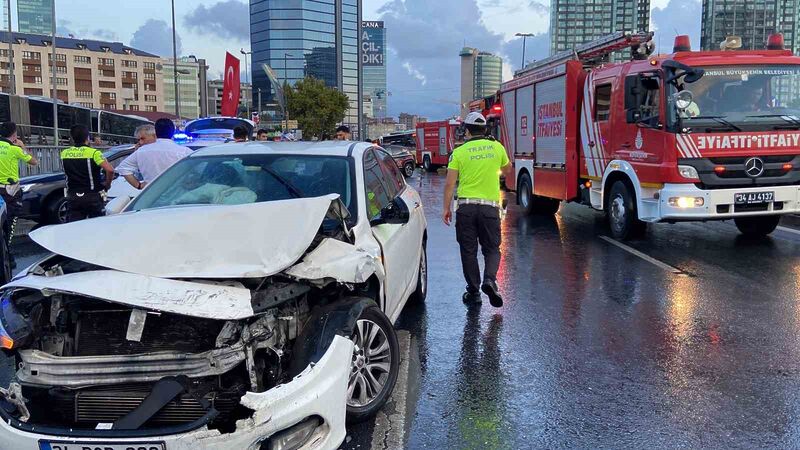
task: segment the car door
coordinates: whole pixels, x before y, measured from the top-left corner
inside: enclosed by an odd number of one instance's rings
[[[391,318],[395,318],[399,308],[407,295],[411,274],[409,265],[416,269],[418,259],[412,259],[407,248],[414,245],[408,222],[407,224],[380,224],[372,227],[372,233],[381,246],[386,277],[384,284],[385,298],[384,312]],[[367,214],[370,220],[380,217],[380,211],[392,202],[395,197],[403,194],[398,189],[396,181],[388,179],[374,149],[370,149],[365,152],[363,163],[366,205]],[[380,150],[382,157],[387,154]],[[412,204],[408,206],[412,209],[416,206]]]

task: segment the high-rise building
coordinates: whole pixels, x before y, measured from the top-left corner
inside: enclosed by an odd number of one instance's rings
[[[208,113],[209,116],[221,116],[222,100],[223,96],[224,80],[220,79],[221,80],[209,80],[207,83],[207,91]],[[247,109],[246,100],[253,96],[252,86],[247,83],[240,83],[240,94],[239,109],[242,110]],[[252,103],[251,108],[255,111]]]
[[[264,104],[274,104],[276,99],[268,77],[262,67],[264,63],[272,68],[282,84],[285,80],[291,85],[308,75],[323,80],[327,85],[338,89],[349,97],[350,105],[343,123],[350,126],[355,138],[359,137],[362,109],[361,64],[360,60],[361,20],[361,0],[323,0],[307,1],[271,0],[250,0],[250,30],[252,57],[252,72],[253,90],[262,89]]]
[[[633,32],[648,31],[650,16],[650,0],[551,0],[550,14],[551,54],[574,48],[575,46],[612,33],[622,31]]]
[[[419,115],[404,113],[400,113],[398,121],[402,126],[403,124],[403,129],[410,130],[416,129],[418,123],[422,123],[427,122],[427,118],[418,116]]]
[[[387,98],[388,94],[387,87],[386,48],[386,31],[383,21],[362,21],[362,42],[361,46],[363,95],[370,98],[372,103],[372,117],[383,118],[387,116]]]
[[[701,48],[705,50],[719,50],[720,43],[730,36],[740,36],[742,40],[742,48],[747,50],[764,49],[769,35],[775,33],[783,33],[786,47],[796,53],[799,49],[800,37],[798,27],[800,23],[800,6],[796,0],[749,0],[745,2],[733,0],[703,0],[702,17]]]
[[[120,43],[57,37],[55,65],[56,73],[57,97],[64,102],[92,108],[114,110],[147,111],[152,112],[163,111],[164,97],[161,57],[126,46]],[[50,96],[52,88],[52,45],[50,36],[18,33],[13,33],[12,49],[15,87],[14,92],[21,95]],[[0,91],[10,92],[8,53],[8,33],[0,33]]]
[[[52,35],[53,17],[52,9],[54,0],[17,0],[17,8],[18,30],[21,33],[44,34]]]
[[[191,119],[201,117],[201,91],[206,89],[206,82],[201,80],[202,72],[205,67],[205,61],[192,56],[178,58],[177,68],[180,104],[180,116]],[[171,58],[162,60],[164,89],[164,108],[166,112],[175,113],[175,74],[176,66]]]
[[[468,105],[472,100],[485,97],[494,94],[499,89],[502,82],[502,58],[487,52],[482,52],[473,48],[465,47],[460,51],[461,63],[461,106],[460,111],[461,117],[465,117],[468,112]]]

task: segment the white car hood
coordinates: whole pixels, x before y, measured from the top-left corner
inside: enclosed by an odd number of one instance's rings
[[[30,233],[31,239],[51,252],[103,267],[131,273],[164,278],[209,278],[213,279],[256,278],[273,275],[291,266],[303,256],[314,239],[331,204],[339,196],[334,194],[322,197],[230,206],[214,205],[163,208],[120,214],[66,224],[44,227]]]

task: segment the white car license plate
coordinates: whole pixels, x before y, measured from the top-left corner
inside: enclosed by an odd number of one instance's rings
[[[122,443],[108,444],[93,442],[51,441],[49,440],[39,440],[39,450],[165,450],[165,444],[162,442],[142,442]]]
[[[774,201],[774,192],[770,191],[771,192],[761,192],[739,193],[735,193],[735,204],[748,204],[769,203]]]

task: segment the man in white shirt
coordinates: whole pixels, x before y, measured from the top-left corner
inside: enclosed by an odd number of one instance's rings
[[[141,189],[175,163],[191,153],[190,149],[176,144],[172,139],[175,129],[173,122],[166,118],[155,121],[155,125],[145,125],[137,128],[136,133],[139,148],[130,155],[117,167],[116,172],[125,178],[131,186],[137,189]],[[135,176],[137,172],[142,175],[143,181],[139,181]]]

